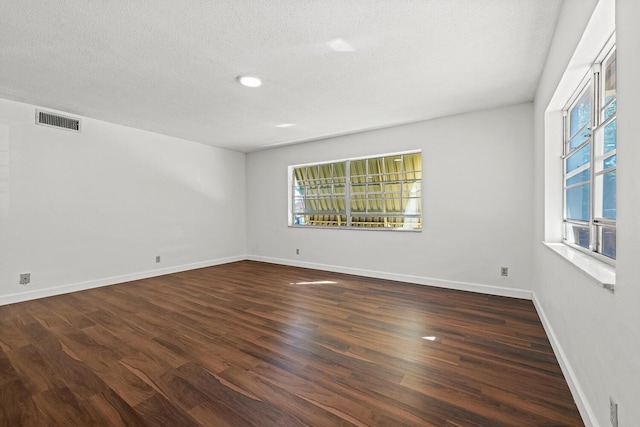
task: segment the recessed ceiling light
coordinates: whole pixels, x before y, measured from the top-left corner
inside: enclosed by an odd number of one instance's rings
[[[295,126],[295,124],[287,123],[284,123],[276,125],[276,127],[281,128],[286,128],[290,127]]]
[[[262,81],[259,77],[255,76],[245,75],[241,75],[243,76],[238,76],[237,79],[239,83],[247,87],[257,87],[261,86],[262,82]]]
[[[332,40],[326,43],[335,51],[340,52],[352,52],[356,50],[347,42],[343,39],[341,38],[337,38]]]

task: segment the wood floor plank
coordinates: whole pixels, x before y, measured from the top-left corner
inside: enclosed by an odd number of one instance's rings
[[[183,411],[178,407],[170,402],[161,395],[155,394],[144,401],[136,405],[134,408],[149,425],[160,427],[189,426],[197,424],[191,415]]]
[[[310,383],[302,385],[298,382],[295,388],[295,392],[290,391],[283,387],[284,383],[282,377],[289,374],[282,372],[275,373],[276,381],[270,381],[268,376],[263,376],[257,373],[259,369],[254,372],[232,366],[220,373],[220,377],[250,392],[264,401],[277,406],[301,420],[305,424],[319,427],[321,426],[358,425],[357,421],[353,419],[345,419],[344,412],[340,416],[336,415],[324,405],[314,401],[314,385]]]
[[[98,425],[98,421],[87,408],[84,399],[77,395],[66,386],[61,388],[55,387],[35,395],[32,398],[39,411],[43,414],[43,418],[47,421],[42,425],[69,426],[83,426]]]
[[[45,414],[38,408],[34,401],[34,396],[26,390],[20,382],[14,382],[16,383],[0,386],[0,400],[2,404],[0,407],[0,425],[5,426],[39,427],[48,425],[47,418]]]
[[[109,425],[116,426],[362,426],[583,426],[560,368],[531,301],[520,300],[250,261],[243,261],[0,307],[0,425],[25,426]]]
[[[151,425],[146,422],[144,416],[136,411],[119,396],[116,392],[109,388],[102,392],[95,395],[88,399],[88,405],[84,407],[89,411],[99,423],[96,425],[113,427],[120,426],[142,426]]]

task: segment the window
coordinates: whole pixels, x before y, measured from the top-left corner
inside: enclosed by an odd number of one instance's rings
[[[402,230],[420,230],[422,225],[421,204],[422,163],[420,151],[365,158],[352,159],[334,162],[290,167],[291,191],[290,226],[313,226],[347,228],[391,229]]]
[[[563,238],[566,243],[602,256],[614,261],[616,257],[616,150],[617,146],[616,117],[616,49],[611,47],[602,61],[595,64],[585,80],[578,89],[577,94],[564,111],[564,170],[563,177],[564,199]]]

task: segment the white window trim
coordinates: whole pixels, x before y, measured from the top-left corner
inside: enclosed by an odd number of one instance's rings
[[[599,1],[580,41],[556,88],[545,110],[544,125],[544,233],[542,243],[575,267],[581,270],[604,288],[613,291],[616,280],[615,267],[591,255],[574,248],[562,242],[562,229],[563,189],[561,184],[563,175],[562,153],[563,147],[562,132],[557,132],[563,126],[562,110],[590,68],[590,66],[610,40],[615,42],[615,1]],[[581,262],[586,259],[590,262]]]
[[[602,93],[601,85],[603,84],[602,74],[606,60],[612,55],[615,49],[615,32],[599,52],[594,62],[576,88],[573,94],[562,110],[563,114],[563,142],[562,146],[563,174],[562,181],[563,192],[562,215],[564,219],[565,192],[564,188],[566,176],[564,172],[564,160],[570,156],[566,142],[569,140],[568,119],[568,114],[578,102],[586,92],[591,92],[591,117],[586,126],[591,135],[588,140],[576,147],[570,154],[576,153],[584,144],[590,144],[590,159],[588,163],[571,172],[571,174],[578,172],[586,166],[590,171],[590,181],[589,221],[563,219],[562,242],[576,250],[586,254],[615,267],[616,260],[596,251],[602,242],[597,234],[599,226],[603,227],[609,225],[616,228],[617,221],[604,219],[596,217],[594,207],[596,191],[596,177],[603,174],[605,170],[595,172],[597,159],[595,150],[596,142],[595,134],[601,131],[618,116],[616,112],[613,120],[609,118],[604,121],[601,117],[603,107],[600,97]],[[585,248],[566,239],[564,223],[582,225],[590,228],[590,248]],[[615,155],[615,152],[607,156]]]

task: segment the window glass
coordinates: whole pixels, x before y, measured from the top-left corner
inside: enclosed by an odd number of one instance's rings
[[[589,212],[590,184],[584,184],[566,190],[565,194],[566,200],[566,218],[569,219],[585,221],[589,221],[590,217]]]
[[[602,187],[602,212],[600,212],[602,218],[616,219],[616,169],[601,176],[603,180]]]
[[[295,225],[345,226],[347,222],[341,220],[341,216],[336,214],[344,213],[345,209],[343,199],[345,191],[345,162],[323,164],[298,167],[293,169],[293,185],[292,189],[293,195],[292,211]]]
[[[565,185],[568,186],[576,184],[582,182],[589,181],[590,179],[590,169],[586,169],[581,172],[566,180]]]
[[[351,168],[350,174],[351,182],[366,182],[367,165],[366,160],[355,160],[350,162],[350,170]]]
[[[590,144],[587,144],[580,149],[569,156],[566,160],[566,173],[571,172],[581,166],[588,164],[590,161]]]
[[[614,49],[605,54],[600,66],[594,66],[587,87],[565,111],[566,123],[569,129],[565,132],[564,151],[565,156],[563,181],[564,191],[564,213],[563,238],[567,242],[612,259],[616,259],[616,247],[617,135],[617,117],[616,54]]]
[[[604,153],[607,153],[617,148],[617,119],[614,119],[604,127]]]
[[[381,171],[381,160],[383,159],[378,158],[368,159],[368,167],[367,174],[371,176],[379,174]]]
[[[603,165],[605,169],[608,168],[616,166],[616,155],[614,155],[609,157],[604,160]]]
[[[422,225],[421,210],[421,188],[422,168],[421,153],[415,152],[313,165],[293,167],[292,204],[292,225],[335,227],[398,228],[420,230]]]
[[[419,198],[407,198],[402,200],[402,209],[405,214],[412,215],[417,215],[421,214],[421,204]]]
[[[570,140],[571,138],[570,148],[574,148],[578,146],[588,139],[588,126],[590,122],[591,114],[591,92],[590,87],[581,97],[576,104],[571,110],[569,115],[570,131]]]
[[[580,246],[586,249],[590,249],[590,226],[585,226],[565,223],[565,230],[566,240],[573,244]]]
[[[614,115],[617,109],[617,99],[614,99],[604,110],[604,118],[605,120],[609,118],[613,115]]]
[[[617,95],[616,80],[616,55],[615,50],[605,65],[604,102],[605,106],[603,109],[604,121],[616,113],[617,103],[616,97]]]
[[[612,227],[602,227],[600,228],[602,247],[602,253],[607,256],[614,259],[616,258],[616,229]]]

